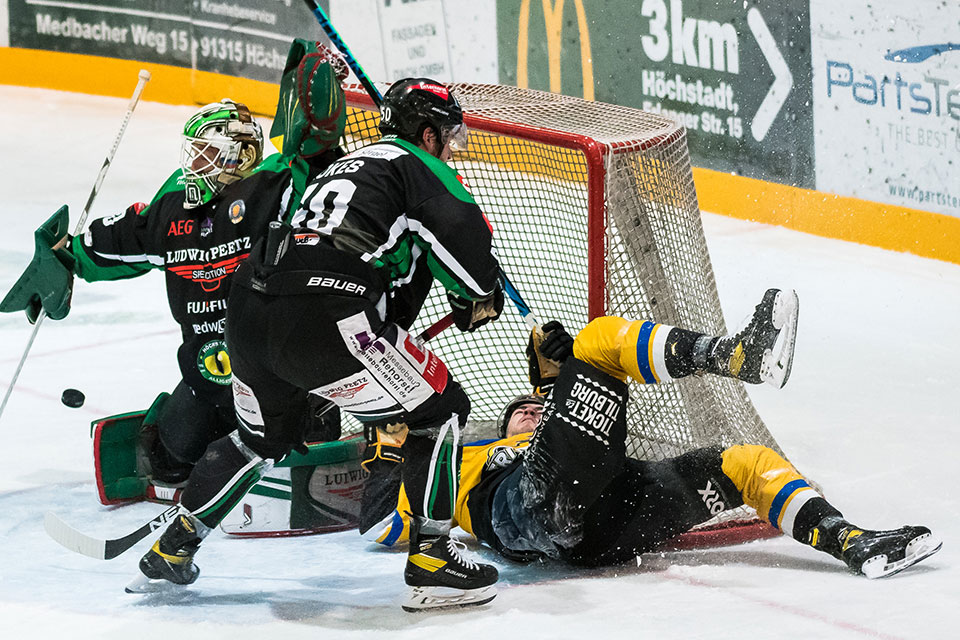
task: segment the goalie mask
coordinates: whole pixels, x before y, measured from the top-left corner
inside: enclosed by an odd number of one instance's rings
[[[180,162],[185,186],[184,208],[195,208],[212,200],[226,185],[246,177],[262,159],[263,135],[260,125],[253,119],[246,105],[225,99],[220,102],[205,105],[184,124]]]
[[[336,147],[343,133],[347,114],[346,100],[341,84],[347,78],[348,68],[342,58],[318,42],[295,39],[290,48],[280,84],[279,100],[273,124],[270,131],[271,140],[284,156],[308,158],[318,155]]]
[[[453,151],[463,151],[467,149],[468,131],[463,119],[462,107],[453,92],[441,83],[427,78],[408,78],[395,82],[384,95],[380,110],[381,120],[379,127],[382,134],[387,135],[392,134],[418,145],[426,127],[431,127],[436,131],[441,143],[441,148],[449,144]]]
[[[506,405],[498,421],[498,435],[501,439],[507,437],[507,429],[515,411],[521,407],[528,404],[535,404],[542,408],[545,404],[545,400],[544,396],[533,394],[518,395]]]

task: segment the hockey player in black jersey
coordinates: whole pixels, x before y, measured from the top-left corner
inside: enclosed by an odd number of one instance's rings
[[[598,566],[626,562],[726,510],[747,504],[776,529],[845,563],[852,572],[876,579],[894,574],[937,552],[942,542],[924,526],[908,526],[882,532],[851,525],[789,462],[770,448],[749,444],[703,448],[661,461],[636,460],[625,456],[627,377],[646,383],[662,383],[697,372],[734,377],[751,383],[770,382],[779,386],[786,381],[792,359],[796,313],[795,293],[769,289],[745,328],[733,336],[717,338],[655,323],[608,317],[594,320],[573,340],[558,322],[545,324],[546,339],[530,341],[531,383],[553,387],[550,396],[522,395],[508,404],[500,421],[499,440],[466,446],[455,518],[459,525],[510,559],[529,560],[546,555],[578,566]],[[383,494],[396,498],[400,482],[392,461],[399,459],[394,443],[383,441],[371,448],[365,463],[371,473],[364,498],[367,510],[360,525],[367,538],[389,545],[405,537],[403,493],[396,511],[384,508]]]
[[[469,332],[498,317],[503,305],[490,225],[455,171],[445,163],[453,150],[464,148],[468,139],[461,108],[454,94],[438,82],[422,78],[400,80],[386,93],[381,110],[382,139],[341,158],[310,183],[289,226],[278,226],[239,269],[227,311],[227,338],[233,370],[233,390],[240,430],[211,444],[191,475],[181,501],[190,514],[179,516],[140,563],[142,577],[129,587],[135,591],[161,586],[162,580],[189,585],[199,574],[192,560],[202,538],[230,511],[257,480],[266,463],[280,459],[300,443],[299,413],[309,393],[330,400],[370,427],[389,432],[405,429],[403,476],[410,502],[414,533],[404,577],[410,588],[406,609],[481,604],[495,597],[496,568],[464,559],[448,537],[459,478],[460,432],[469,411],[469,400],[444,363],[407,333],[435,278],[447,289],[456,325]]]
[[[181,163],[147,206],[139,203],[118,214],[93,221],[87,230],[58,252],[70,284],[74,273],[89,282],[137,277],[157,268],[165,272],[168,306],[183,335],[177,356],[182,379],[171,394],[162,393],[144,416],[139,446],[144,449],[150,496],[157,485],[181,485],[209,443],[236,429],[231,386],[232,371],[224,334],[228,295],[237,269],[272,221],[286,220],[295,210],[307,181],[344,154],[338,145],[346,122],[346,103],[341,84],[348,70],[342,59],[314,41],[293,41],[282,80],[278,107],[271,134],[283,151],[262,161],[263,132],[244,104],[227,100],[203,106],[183,125]],[[320,420],[306,409],[302,415],[306,429],[339,433],[339,412],[329,412]],[[103,468],[97,458],[98,486]],[[101,501],[108,498],[101,487]],[[59,320],[67,310],[52,317]]]

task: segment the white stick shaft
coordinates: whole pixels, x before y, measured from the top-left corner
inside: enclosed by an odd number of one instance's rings
[[[77,236],[82,232],[91,206],[96,197],[126,129],[133,112],[139,101],[145,86],[152,76],[148,70],[140,70],[137,85],[130,100],[120,128],[108,153],[101,167],[92,190],[83,209],[79,220],[72,235]],[[5,394],[3,401],[0,405],[0,419],[3,414],[10,396],[34,342],[40,326],[46,315],[45,310],[41,309],[28,342]]]
[[[0,416],[1,418],[15,385],[23,367],[27,356],[38,333],[39,327],[46,315],[41,309],[28,342],[13,376],[9,384],[0,408]]]
[[[120,128],[108,153],[100,169],[96,180],[72,235],[77,236],[83,231],[86,219],[114,157],[134,110],[139,102],[142,93],[146,84],[150,80],[151,74],[146,70],[140,70],[138,83],[130,100]]]

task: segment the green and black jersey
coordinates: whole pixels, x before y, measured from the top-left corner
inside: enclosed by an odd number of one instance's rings
[[[178,358],[184,380],[199,394],[217,392],[230,383],[229,361],[225,359],[224,322],[232,275],[273,221],[287,217],[290,196],[290,169],[278,153],[264,161],[250,177],[228,186],[212,201],[196,208],[185,209],[183,183],[180,170],[173,173],[147,207],[138,212],[131,210],[93,221],[85,233],[73,239],[72,250],[77,259],[76,273],[86,281],[113,280],[138,276],[155,268],[165,271],[168,302],[172,315],[181,327],[183,341]]]
[[[373,266],[391,293],[412,284],[420,300],[413,304],[418,310],[429,289],[420,285],[432,275],[449,291],[463,298],[474,300],[491,294],[496,286],[499,268],[493,245],[492,229],[456,170],[407,141],[388,136],[380,141],[348,154],[331,165],[307,186],[302,205],[292,218],[294,229],[310,229],[339,250]]]

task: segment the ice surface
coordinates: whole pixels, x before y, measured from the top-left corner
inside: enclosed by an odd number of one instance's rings
[[[3,638],[198,638],[513,638],[955,638],[960,589],[957,553],[960,522],[956,484],[960,436],[960,266],[708,215],[707,233],[728,325],[746,316],[768,286],[795,287],[801,300],[797,357],[786,389],[750,388],[750,394],[772,432],[797,466],[823,486],[828,498],[855,522],[875,529],[925,523],[945,538],[944,549],[935,557],[885,582],[854,577],[831,558],[784,538],[724,549],[645,556],[641,564],[587,572],[556,566],[519,567],[480,550],[503,571],[500,594],[490,606],[459,612],[408,615],[395,604],[402,588],[403,554],[369,547],[353,532],[295,539],[245,540],[214,533],[199,554],[201,580],[178,596],[133,596],[122,592],[148,542],[109,563],[75,555],[50,541],[42,530],[43,511],[52,510],[87,533],[111,537],[126,533],[163,509],[146,504],[107,509],[96,501],[88,426],[92,418],[146,407],[158,391],[171,389],[177,379],[175,352],[179,334],[166,307],[161,274],[97,286],[78,282],[69,319],[44,324],[0,424],[0,540],[0,630]],[[0,87],[2,123],[0,293],[7,291],[31,257],[33,230],[62,204],[70,204],[73,227],[119,124],[127,101],[14,87]],[[192,109],[144,102],[138,107],[90,217],[116,213],[135,200],[147,200],[176,165],[179,128]],[[0,315],[0,385],[5,390],[31,330],[20,313]],[[83,409],[67,409],[58,400],[66,387],[80,388],[88,397]]]

